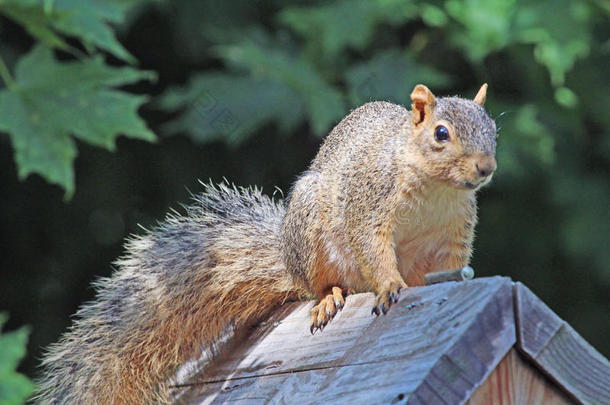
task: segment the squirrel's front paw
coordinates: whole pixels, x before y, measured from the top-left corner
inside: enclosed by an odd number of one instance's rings
[[[337,312],[343,308],[345,302],[341,288],[337,287],[332,287],[332,293],[328,295],[324,298],[315,306],[311,309],[311,319],[310,332],[313,334],[318,329],[322,330],[330,320],[334,317]]]
[[[405,282],[402,279],[398,281],[387,281],[383,286],[378,293],[376,297],[375,305],[372,310],[372,314],[379,315],[382,313],[385,315],[389,309],[392,303],[396,303],[398,300],[399,294],[402,288],[406,288],[407,286]]]

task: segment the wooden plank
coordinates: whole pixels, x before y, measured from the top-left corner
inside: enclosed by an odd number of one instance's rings
[[[477,388],[465,405],[519,405],[523,404],[532,405],[544,405],[548,404],[561,405],[575,404],[575,402],[560,390],[547,378],[521,357],[517,350],[513,348],[497,366],[481,386]]]
[[[515,342],[511,281],[507,278],[493,277],[458,283],[452,282],[408,289],[385,316],[375,317],[370,314],[374,299],[373,294],[359,294],[347,297],[346,306],[322,333],[311,336],[308,330],[309,310],[314,303],[291,304],[287,313],[254,330],[252,336],[229,353],[212,368],[191,380],[183,390],[183,402],[192,404],[247,403],[320,403],[326,401],[360,403],[417,403],[440,395],[462,402],[485,378]]]
[[[589,404],[610,404],[610,364],[607,359],[586,342],[572,327],[561,319],[525,286],[520,283],[515,283],[514,290],[517,326],[518,347],[533,363],[580,403]]]
[[[512,301],[512,292],[507,279],[506,288],[500,289],[494,294],[469,327],[461,333],[451,347],[440,358],[425,378],[424,383],[417,388],[407,403],[412,404],[428,404],[437,402],[436,398],[441,398],[446,403],[455,404],[464,402],[476,388],[491,372],[515,343],[514,312]]]

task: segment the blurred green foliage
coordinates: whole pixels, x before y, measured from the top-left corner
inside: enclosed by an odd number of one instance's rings
[[[148,140],[155,140],[154,135],[137,115],[137,108],[145,101],[144,97],[131,95],[108,88],[150,76],[145,72],[126,67],[120,69],[105,65],[101,58],[96,57],[77,62],[57,63],[49,49],[38,45],[17,63],[15,81],[10,87],[0,92],[0,128],[11,135],[20,177],[24,178],[32,172],[41,174],[49,181],[58,183],[66,189],[67,197],[71,196],[74,186],[72,162],[76,154],[76,148],[71,134],[94,145],[114,149],[115,138],[119,133]]]
[[[108,88],[155,76],[147,72],[126,67],[117,69],[105,64],[102,58],[95,55],[83,56],[82,51],[72,48],[58,33],[79,38],[83,47],[93,54],[97,47],[127,61],[136,61],[117,40],[106,21],[121,22],[128,2],[114,0],[94,1],[63,0],[55,1],[42,1],[30,0],[22,2],[11,0],[0,3],[0,12],[21,25],[41,43],[16,63],[14,80],[2,61],[0,68],[6,87],[0,93],[0,129],[10,134],[21,179],[33,172],[65,188],[67,198],[71,197],[74,190],[72,162],[76,155],[76,148],[70,134],[95,145],[113,149],[116,135],[121,134],[154,141],[155,137],[136,114],[137,109],[147,98],[113,90]],[[79,60],[61,63],[51,54],[53,48],[72,52]]]
[[[110,0],[0,0],[2,42],[0,46],[0,73],[5,85],[0,91],[0,128],[11,140],[16,168],[7,162],[9,146],[4,144],[6,195],[0,209],[6,224],[4,248],[13,249],[13,259],[0,263],[13,273],[2,277],[2,286],[20,282],[31,293],[33,306],[21,309],[22,296],[7,294],[0,303],[34,327],[33,341],[38,345],[55,340],[79,301],[92,296],[85,288],[93,274],[109,274],[109,261],[120,252],[121,239],[129,232],[137,232],[136,223],[152,224],[169,206],[188,197],[182,186],[193,185],[196,177],[220,179],[224,174],[235,182],[287,186],[314,155],[320,139],[349,110],[369,100],[388,100],[408,106],[410,89],[417,83],[426,83],[437,95],[456,94],[472,97],[483,81],[490,84],[487,107],[501,129],[498,150],[499,169],[491,186],[481,192],[479,228],[474,263],[479,275],[504,274],[523,281],[604,353],[610,353],[609,343],[610,231],[610,121],[607,107],[610,103],[608,2],[563,0],[436,0],[430,1],[380,0],[309,1],[190,0],[157,2]],[[76,160],[76,193],[68,206],[45,196],[53,189],[31,176],[22,185],[13,181],[35,173],[64,188],[67,198],[74,193],[74,161],[79,151],[85,156]],[[161,137],[158,145],[119,140],[118,155],[109,155],[89,145],[113,150],[118,135],[154,141],[153,131]],[[42,319],[43,304],[57,315]]]
[[[27,339],[29,332],[27,328],[23,327],[18,330],[6,333],[1,333],[2,329],[8,318],[7,313],[0,313],[0,405],[14,405],[23,403],[33,390],[34,386],[27,377],[15,371],[21,359],[25,356]]]

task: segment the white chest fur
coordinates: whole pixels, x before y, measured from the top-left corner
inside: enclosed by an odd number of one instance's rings
[[[459,238],[458,233],[463,232],[464,220],[468,215],[469,201],[474,197],[471,191],[460,190],[441,184],[429,187],[417,193],[407,194],[396,212],[396,224],[393,235],[395,249],[399,270],[405,279],[409,279],[412,272],[425,274],[426,272],[435,270],[441,259],[448,255],[453,243],[458,243]]]

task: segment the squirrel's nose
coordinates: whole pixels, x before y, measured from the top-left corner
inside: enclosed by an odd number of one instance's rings
[[[488,176],[495,171],[497,166],[495,158],[491,156],[483,156],[479,160],[475,162],[475,165],[478,175],[483,178]]]

